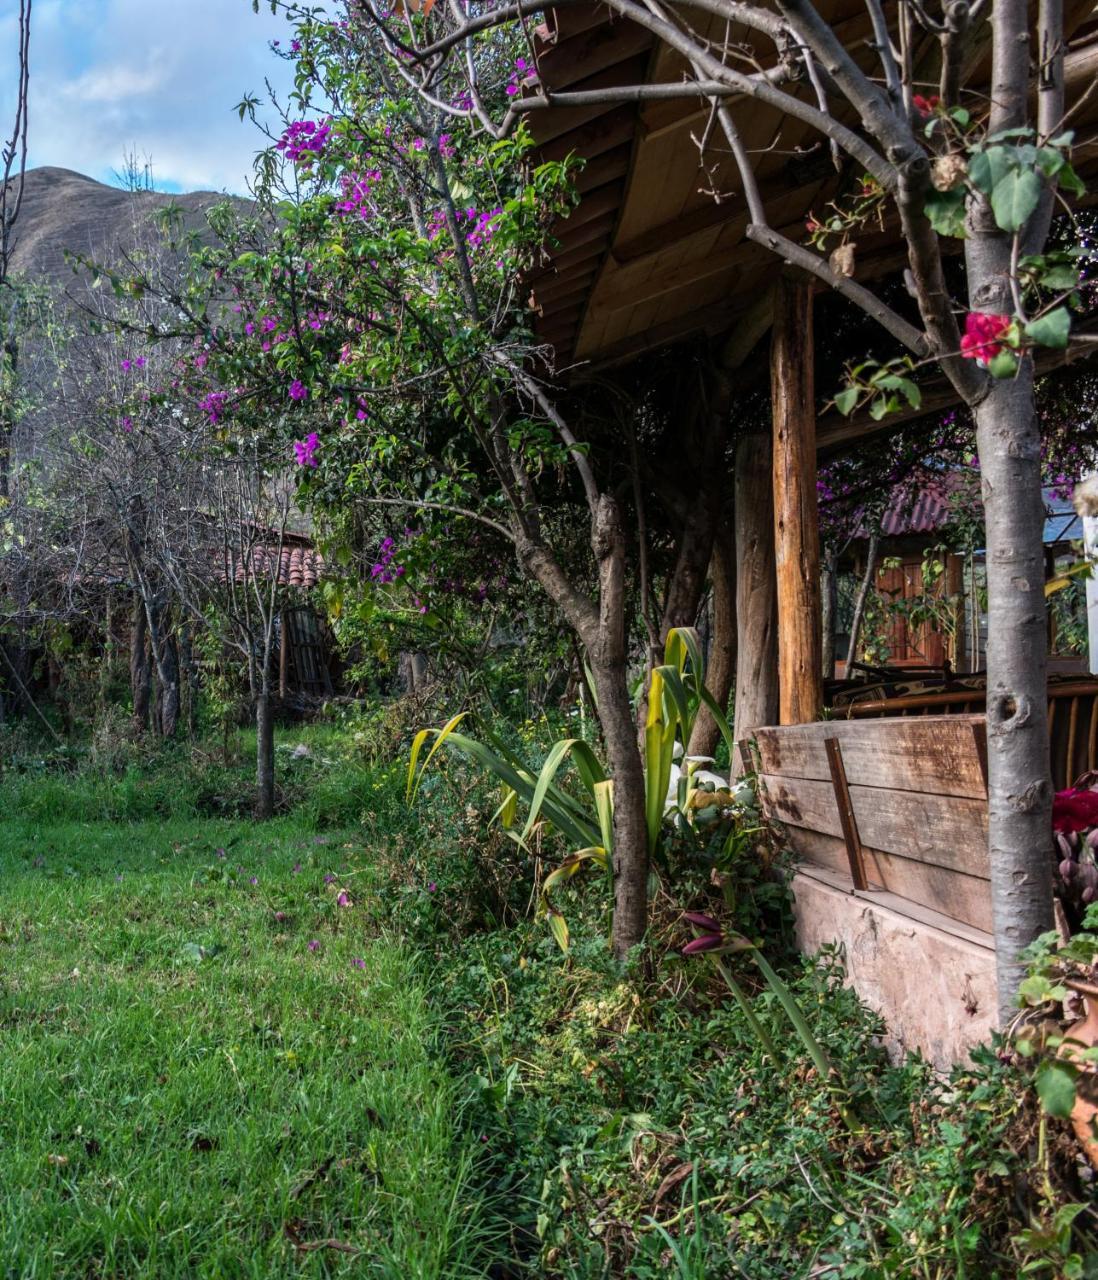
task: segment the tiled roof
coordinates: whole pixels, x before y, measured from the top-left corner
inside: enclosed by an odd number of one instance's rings
[[[291,544],[282,546],[280,554],[277,546],[257,546],[252,549],[250,560],[251,568],[250,574],[245,563],[240,563],[237,567],[235,577],[237,582],[243,583],[249,577],[269,578],[274,570],[277,556],[278,586],[310,589],[316,586],[324,572],[324,559],[316,549],[303,540],[295,539]]]

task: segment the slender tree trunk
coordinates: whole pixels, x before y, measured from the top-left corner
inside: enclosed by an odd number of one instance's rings
[[[591,664],[609,769],[613,782],[614,891],[615,903],[612,937],[613,952],[620,960],[643,939],[647,925],[647,888],[648,866],[647,831],[645,808],[645,777],[637,742],[625,663],[593,660]]]
[[[135,596],[134,603],[130,650],[130,676],[133,710],[132,720],[134,731],[139,734],[147,729],[149,721],[150,699],[150,670],[147,649],[147,620],[144,604],[139,596]]]
[[[1027,358],[1016,379],[998,383],[976,412],[985,512],[988,599],[987,688],[990,871],[1001,1019],[1007,1021],[1014,1011],[1014,995],[1027,970],[1017,957],[1023,948],[1052,926],[1051,785],[1047,713],[1047,640],[1042,537],[1045,517],[1040,474],[1040,440],[1033,400],[1032,363]]]
[[[255,707],[257,742],[257,787],[256,810],[257,817],[262,820],[271,818],[274,812],[275,790],[274,728],[270,700],[268,680],[263,678],[256,701]]]
[[[975,409],[984,512],[988,601],[987,694],[989,857],[1000,1018],[1004,1024],[1013,1015],[1015,994],[1026,972],[1018,953],[1053,924],[1052,885],[1051,784],[1047,716],[1047,644],[1039,424],[1034,405],[1032,360],[1026,356],[1014,378],[997,381]],[[1029,5],[1023,0],[995,0],[991,23],[993,40],[990,132],[1027,125],[1030,89]],[[970,307],[973,311],[1009,315],[1015,311],[1010,285],[1013,237],[998,229],[984,198],[970,200],[965,248]],[[1063,105],[1062,44],[1053,34],[1063,14],[1055,0],[1040,5],[1042,85],[1038,103],[1039,131],[1056,129]],[[1048,193],[1025,230],[1024,253],[1043,251],[1052,199]]]
[[[879,534],[875,528],[870,536],[867,548],[865,570],[855,599],[846,659],[846,676],[850,678],[854,662],[856,662],[868,595],[873,583],[876,567],[879,544]]]
[[[771,478],[771,440],[769,434],[746,436],[738,445],[735,460],[735,527],[737,655],[735,693],[734,732],[737,740],[750,738],[757,728],[778,722],[778,693],[776,591],[773,509]]]
[[[588,649],[613,789],[613,862],[615,905],[611,943],[615,956],[623,960],[629,951],[643,941],[647,926],[648,845],[645,806],[645,780],[628,685],[625,621],[625,540],[619,505],[611,495],[600,495],[593,520],[592,544],[599,575],[598,629],[588,637]]]
[[[737,624],[736,601],[737,575],[733,529],[723,521],[714,544],[711,566],[711,634],[706,672],[706,686],[721,708],[726,710],[735,674],[737,649]],[[720,738],[720,731],[710,711],[704,705],[698,713],[687,749],[688,755],[713,755]]]
[[[159,704],[159,733],[164,738],[174,738],[177,729],[180,710],[180,675],[178,650],[174,637],[162,628],[160,638],[161,657],[157,665],[162,677]]]

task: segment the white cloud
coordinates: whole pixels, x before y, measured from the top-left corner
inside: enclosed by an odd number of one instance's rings
[[[187,189],[244,190],[254,155],[265,140],[248,121],[241,125],[233,108],[247,91],[263,96],[267,78],[282,96],[291,85],[291,70],[268,50],[270,39],[289,40],[286,18],[272,15],[265,3],[255,15],[249,0],[36,0],[33,11],[30,130],[30,164],[70,168],[101,179],[122,166],[123,154],[132,148],[151,158],[155,180]],[[0,0],[0,50],[11,49],[16,0]],[[0,133],[10,117],[9,71],[0,61]]]
[[[132,67],[122,65],[91,70],[73,81],[63,86],[60,92],[76,106],[85,103],[111,103],[126,99],[150,94],[156,90],[162,76],[162,69],[157,65],[141,72]]]

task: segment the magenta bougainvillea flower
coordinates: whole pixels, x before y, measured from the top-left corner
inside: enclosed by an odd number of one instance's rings
[[[1053,831],[1065,834],[1084,831],[1098,825],[1098,791],[1069,789],[1056,793],[1053,801],[1052,818]]]
[[[317,452],[319,445],[319,438],[316,432],[311,432],[304,441],[296,441],[293,447],[296,460],[298,465],[303,467],[314,468],[318,466]]]
[[[1011,324],[1011,317],[989,313],[971,312],[966,315],[964,333],[961,339],[961,353],[964,358],[973,359],[984,365],[1003,350],[1001,339]]]
[[[289,388],[289,398],[296,402],[304,401],[308,396],[308,389],[300,379],[294,379]]]
[[[299,121],[290,123],[276,146],[294,164],[307,165],[322,155],[328,140],[332,125],[330,120],[318,121]]]

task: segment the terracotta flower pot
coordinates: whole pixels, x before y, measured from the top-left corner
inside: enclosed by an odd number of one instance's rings
[[[1084,1051],[1098,1044],[1098,984],[1075,979],[1065,979],[1063,984],[1083,997],[1085,1016],[1070,1026],[1065,1033],[1065,1038],[1058,1051],[1058,1056],[1072,1062],[1079,1070],[1076,1086],[1076,1097],[1071,1116],[1072,1125],[1090,1163],[1098,1169],[1098,1080],[1098,1063],[1079,1059]]]

